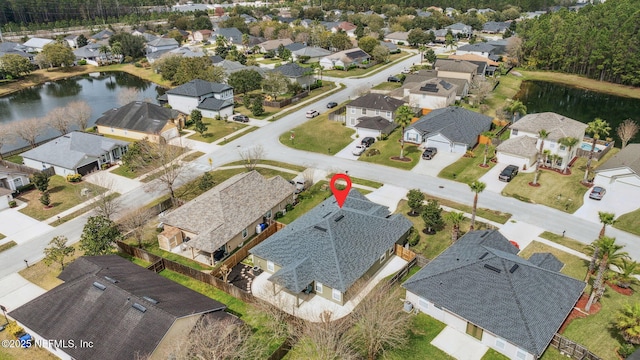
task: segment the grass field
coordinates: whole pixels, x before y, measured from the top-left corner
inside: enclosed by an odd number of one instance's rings
[[[61,217],[49,225],[54,226],[58,226],[83,214],[95,208],[96,207],[92,204],[93,205],[88,205],[69,214],[65,216]],[[117,193],[112,193],[107,196],[104,200],[117,198],[120,194],[116,192]]]
[[[402,83],[396,82],[384,82],[372,87],[372,89],[379,90],[393,90],[401,87],[402,85]]]
[[[511,214],[479,207],[476,212],[477,216],[488,220],[504,224],[511,218]],[[432,196],[425,194],[425,200],[432,199],[437,200],[442,206],[446,206],[469,214],[472,212],[472,206],[462,204],[445,199]],[[470,191],[469,196],[472,197],[472,193]],[[482,197],[481,193],[479,196]]]
[[[597,80],[571,74],[547,71],[527,71],[518,69],[517,71],[521,73],[526,80],[538,80],[564,84],[584,89],[615,95],[640,99],[640,88],[636,87],[621,85]]]
[[[546,231],[539,235],[541,238],[549,240],[577,251],[585,254],[589,255],[586,249],[587,245],[583,243],[568,237],[563,237],[562,235],[556,234]]]
[[[7,250],[17,245],[18,244],[14,241],[12,240],[0,245],[0,252],[6,251]],[[2,238],[4,238],[4,235],[2,235]]]
[[[46,290],[50,290],[55,287],[63,283],[63,281],[57,278],[57,277],[62,271],[58,263],[47,266],[44,261],[40,261],[20,271],[19,274],[27,280]],[[77,258],[83,255],[84,253],[80,248],[80,242],[73,245],[75,252],[65,260],[65,266],[67,265]]]
[[[319,181],[308,189],[301,193],[298,198],[299,202],[294,208],[293,210],[289,211],[281,218],[277,220],[287,225],[316,206],[330,196],[332,195],[328,188],[323,190],[324,185],[329,184],[325,181]]]
[[[617,218],[616,222],[613,226],[618,229],[626,231],[636,235],[640,235],[640,209],[635,210],[635,211],[628,213],[622,215]]]
[[[404,161],[394,160],[390,157],[399,157],[401,148],[400,143],[400,139],[402,135],[401,129],[397,127],[389,136],[387,140],[377,141],[358,158],[359,161],[369,162],[398,168],[406,170],[412,169],[419,161],[422,153],[417,146],[405,143],[404,148],[404,156],[412,161]],[[371,149],[378,150],[380,153],[376,155],[368,156],[367,155]]]
[[[200,141],[210,143],[223,138],[233,133],[246,127],[247,125],[237,122],[231,120],[227,121],[203,117],[202,122],[209,128],[201,135],[197,132],[188,137],[190,140]],[[187,129],[195,130],[194,125],[190,125]]]
[[[240,133],[230,137],[225,137],[223,141],[218,143],[220,145],[224,145],[241,137],[251,132],[255,131],[259,129],[259,127],[252,126],[251,128]]]
[[[445,327],[445,324],[438,321],[427,315],[421,313],[411,318],[412,324],[411,329],[408,334],[408,343],[403,348],[390,350],[384,353],[381,359],[390,360],[452,360],[453,358],[430,343]]]
[[[464,183],[470,183],[480,178],[497,164],[488,160],[495,156],[495,149],[491,148],[489,149],[487,157],[487,168],[481,167],[479,166],[484,163],[484,145],[479,145],[473,151],[474,157],[463,157],[454,163],[444,168],[438,175],[440,177]]]
[[[588,267],[588,261],[584,260],[555,248],[536,241],[534,241],[518,254],[522,258],[528,259],[532,254],[542,252],[547,252],[552,254],[565,264],[561,271],[564,274],[579,280],[584,280]]]
[[[0,348],[0,360],[57,360],[58,358],[45,349],[33,346],[27,349],[4,346]],[[0,341],[9,340],[16,340],[8,331],[2,331],[0,334]],[[4,323],[4,317],[0,322]]]
[[[340,122],[328,120],[326,113],[309,120],[303,124],[295,128],[291,132],[283,133],[280,137],[280,142],[285,145],[299,150],[303,150],[327,154],[334,154],[345,147],[352,141],[351,136],[355,131],[345,126]],[[293,140],[291,138],[293,132]]]
[[[301,172],[305,170],[305,167],[277,161],[269,160],[261,160],[258,165],[269,165],[282,168],[287,169],[294,171]],[[239,161],[237,161],[229,163],[222,165],[225,166],[242,165],[246,162],[242,160]]]
[[[385,64],[377,64],[370,67],[366,69],[358,68],[346,71],[342,70],[329,70],[323,71],[323,75],[333,77],[343,78],[350,77],[362,77],[372,73],[380,71],[397,61],[413,55],[414,54],[408,54],[405,52],[401,52],[399,53],[390,55],[390,62]]]

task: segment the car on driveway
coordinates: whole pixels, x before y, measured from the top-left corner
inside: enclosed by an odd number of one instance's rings
[[[367,147],[363,145],[356,145],[356,146],[352,152],[353,155],[355,156],[359,156],[361,155],[366,151]]]
[[[388,82],[395,82],[400,83],[402,82],[401,79],[395,76],[389,76],[387,79]]]
[[[514,165],[509,165],[503,169],[499,176],[499,180],[502,181],[509,182],[518,174],[519,168],[518,166]]]
[[[437,153],[437,148],[433,147],[427,147],[423,153],[422,156],[423,159],[427,160],[431,160]]]
[[[330,102],[327,104],[327,108],[333,108],[339,105],[338,104],[337,102]]]
[[[371,137],[366,137],[362,139],[361,144],[362,145],[366,147],[368,147],[372,145],[375,141],[375,138]]]
[[[314,110],[310,110],[306,112],[306,117],[309,118],[313,118],[320,115],[320,113],[318,111]]]
[[[592,199],[597,200],[601,200],[605,194],[606,193],[606,189],[600,186],[594,186],[589,195],[589,198]]]
[[[235,115],[234,117],[233,115],[233,120],[236,121],[246,123],[250,122],[249,121],[249,117],[245,115]]]

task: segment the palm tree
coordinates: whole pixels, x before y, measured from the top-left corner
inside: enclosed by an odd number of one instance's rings
[[[447,213],[445,216],[445,220],[451,223],[452,225],[452,243],[456,241],[457,241],[460,236],[460,224],[464,221],[465,217],[464,213],[452,211],[452,212]]]
[[[400,144],[401,142],[401,149],[400,158],[404,160],[404,145],[405,129],[411,122],[414,116],[414,112],[410,107],[406,105],[401,105],[403,106],[398,107],[395,113],[395,117],[394,121],[401,127],[402,133]]]
[[[104,55],[106,60],[108,60],[107,54],[111,51],[110,50],[109,46],[105,45],[103,45],[99,47],[99,53],[103,54]]]
[[[567,147],[567,153],[569,154],[569,158],[567,160],[564,164],[563,172],[566,173],[568,168],[568,166],[572,159],[571,152],[574,147],[580,142],[580,140],[574,137],[564,137],[560,139],[559,138],[559,143],[564,146]]]
[[[615,214],[601,211],[598,212],[600,222],[603,224],[602,228],[599,234],[599,238],[600,238],[604,237],[605,233],[606,226],[609,225],[613,225],[615,222]]]
[[[636,275],[640,275],[640,264],[635,261],[628,259],[623,258],[621,263],[618,265],[619,273],[615,273],[615,279],[617,285],[623,288],[629,288],[633,284],[637,282]]]
[[[543,152],[543,165],[546,166],[548,165],[546,164],[552,161],[552,154],[550,149],[544,149]]]
[[[542,160],[542,155],[544,144],[544,140],[549,136],[549,132],[543,129],[542,129],[538,131],[538,135],[540,140],[540,145],[538,153],[538,158],[536,163],[536,167],[534,176],[533,185],[536,186],[538,185],[538,179],[540,171],[539,168],[540,164]]]
[[[604,275],[610,264],[619,264],[623,258],[628,258],[628,253],[619,251],[625,246],[615,244],[615,238],[604,236],[596,241],[596,245],[599,249],[600,254],[600,260],[598,272],[593,284],[591,294],[588,302],[585,308],[585,311],[589,312],[592,305],[597,302],[604,292],[605,287],[604,284]]]
[[[597,117],[594,121],[588,123],[587,125],[586,132],[592,134],[592,145],[589,154],[584,176],[583,182],[587,184],[587,181],[596,144],[597,140],[603,135],[608,135],[611,128],[607,122]]]
[[[111,49],[110,50],[112,55],[113,55],[119,58],[122,54],[122,46],[120,42],[115,42],[111,45]]]
[[[487,160],[488,156],[489,148],[492,144],[492,139],[493,133],[489,131],[487,131],[482,133],[482,135],[488,140],[485,144],[484,151],[484,158],[483,162],[482,167],[487,167]]]
[[[614,327],[619,330],[623,339],[629,343],[634,344],[640,344],[640,303],[637,302],[632,305],[627,303],[618,313]]]
[[[469,184],[468,184],[472,192],[474,192],[474,196],[471,221],[470,230],[470,231],[474,230],[475,220],[476,215],[478,198],[478,194],[482,192],[486,187],[486,183],[476,180]]]
[[[526,115],[527,109],[525,105],[520,101],[519,100],[515,100],[505,107],[505,110],[511,114],[512,116],[511,121],[515,123],[516,118],[521,116]]]

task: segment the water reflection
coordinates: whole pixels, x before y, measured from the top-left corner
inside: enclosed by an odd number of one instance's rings
[[[55,97],[66,97],[78,95],[82,90],[82,85],[80,85],[76,79],[67,79],[54,82],[49,82],[45,84],[44,88],[47,95]]]

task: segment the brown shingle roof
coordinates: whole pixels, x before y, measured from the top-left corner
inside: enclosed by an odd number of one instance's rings
[[[456,60],[438,59],[436,62],[434,67],[439,71],[445,71],[467,73],[475,73],[477,70],[477,65],[474,64],[467,61],[460,60]]]
[[[530,114],[523,117],[510,126],[511,129],[537,134],[541,130],[545,130],[550,133],[547,138],[548,140],[557,141],[561,138],[566,137],[573,137],[582,140],[587,125],[576,120],[551,112],[544,112],[542,113]]]
[[[616,154],[602,165],[598,167],[597,171],[607,170],[611,169],[627,167],[633,171],[638,175],[640,175],[640,144],[628,144],[626,147]]]
[[[498,151],[523,157],[529,158],[537,154],[536,143],[537,145],[537,139],[532,137],[526,136],[519,136],[517,137],[508,139],[496,147],[496,151]]]

